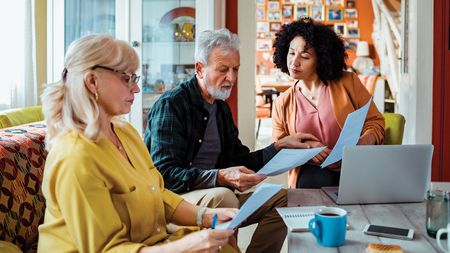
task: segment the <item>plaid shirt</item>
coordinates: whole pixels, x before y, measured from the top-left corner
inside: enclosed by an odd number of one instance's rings
[[[151,155],[154,163],[163,176],[166,188],[178,193],[182,193],[194,189],[195,179],[205,170],[224,168],[235,166],[244,166],[256,172],[269,160],[275,155],[276,151],[273,144],[261,150],[250,152],[249,148],[242,144],[238,137],[238,130],[233,121],[231,112],[227,103],[221,100],[216,100],[217,106],[217,123],[222,151],[218,158],[215,168],[207,168],[191,167],[192,162],[195,158],[200,148],[207,124],[209,113],[203,106],[204,102],[195,75],[193,78],[164,93],[153,106],[149,114],[147,128],[144,136],[144,140]]]

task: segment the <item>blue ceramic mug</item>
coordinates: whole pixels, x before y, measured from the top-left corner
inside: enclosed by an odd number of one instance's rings
[[[323,246],[332,247],[336,247],[344,245],[346,233],[347,216],[347,212],[343,209],[335,207],[324,207],[326,208],[321,208],[316,211],[314,218],[310,220],[309,225],[309,229],[316,238],[318,243]]]

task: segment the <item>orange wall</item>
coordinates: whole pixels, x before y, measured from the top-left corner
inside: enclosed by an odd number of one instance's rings
[[[374,59],[375,65],[379,65],[379,59],[377,54],[373,45],[372,37],[374,16],[373,12],[373,8],[372,4],[370,0],[357,0],[356,3],[356,8],[358,11],[358,18],[360,33],[360,40],[369,42],[370,56]],[[352,62],[355,57],[355,51],[349,51],[347,52],[349,57],[347,63],[350,66]]]

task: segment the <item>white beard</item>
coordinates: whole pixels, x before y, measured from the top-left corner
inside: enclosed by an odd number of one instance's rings
[[[231,94],[232,89],[223,90],[215,88],[214,86],[209,84],[207,80],[207,75],[205,72],[205,77],[204,79],[205,85],[209,94],[215,99],[220,100],[224,100],[228,99]],[[231,83],[226,81],[226,82],[222,83],[225,85],[234,85]]]

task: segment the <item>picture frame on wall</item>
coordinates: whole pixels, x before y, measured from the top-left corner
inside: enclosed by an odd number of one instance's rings
[[[278,10],[278,11],[269,10],[267,14],[267,20],[272,21],[281,21],[281,11]]]
[[[280,30],[282,25],[282,23],[280,22],[270,22],[269,25],[270,32],[276,32]]]
[[[294,5],[290,4],[283,4],[282,9],[282,15],[283,19],[291,19],[293,18],[294,10]]]
[[[359,42],[359,39],[346,39],[348,40],[344,40],[344,46],[346,50],[356,50],[358,42]]]
[[[264,6],[257,6],[256,9],[256,20],[259,21],[264,20],[266,19],[265,10]]]
[[[268,51],[272,50],[272,40],[268,39],[257,39],[256,43],[256,47],[257,51]]]
[[[279,8],[279,2],[277,1],[268,1],[267,6],[268,6],[268,10],[279,10],[280,6]]]
[[[269,28],[269,23],[267,22],[261,22],[261,21],[256,23],[256,31],[259,33],[266,33],[270,31]]]
[[[338,35],[343,36],[346,34],[347,26],[346,28],[346,23],[335,23],[334,26],[334,30]]]
[[[358,21],[356,20],[348,20],[347,23],[347,28],[358,28]]]
[[[356,8],[356,4],[355,0],[347,0],[346,3],[346,8]]]
[[[344,0],[326,0],[326,5],[330,6],[343,7],[344,7]]]
[[[352,29],[347,29],[346,37],[351,38],[359,38],[360,36],[360,30],[357,28],[350,28]]]
[[[341,8],[328,8],[327,13],[327,20],[332,21],[339,21],[343,20],[343,9]]]
[[[309,15],[309,10],[308,6],[304,5],[298,5],[296,8],[296,12],[295,16],[296,20],[298,20],[303,17]]]
[[[315,20],[324,20],[324,6],[322,5],[314,5],[310,7],[310,17]]]
[[[265,0],[256,0],[256,3],[259,5],[264,5],[265,4]]]
[[[353,9],[355,8],[351,9],[345,9],[345,18],[356,18],[358,17],[357,13],[357,9]]]

